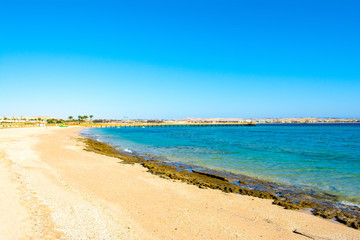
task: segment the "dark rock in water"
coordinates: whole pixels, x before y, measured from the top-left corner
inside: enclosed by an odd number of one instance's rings
[[[352,214],[351,213],[342,211],[343,212],[339,212],[341,213],[336,214],[336,219],[340,222],[346,224],[347,226],[351,226],[357,228],[359,228],[360,218],[355,216]]]
[[[337,208],[333,207],[327,207],[323,208],[316,208],[311,212],[316,216],[320,216],[327,219],[332,219],[341,211]]]
[[[356,229],[360,229],[360,220],[358,220],[352,223],[352,227]]]
[[[342,223],[348,226],[358,229],[360,229],[360,215],[353,212],[351,212],[347,209],[342,208],[338,208],[330,206],[326,207],[315,208],[312,212],[315,214],[314,215],[322,217],[327,219],[331,219],[335,218],[337,221]]]
[[[300,206],[299,206],[296,204],[292,202],[285,200],[286,201],[282,200],[276,200],[272,203],[275,205],[283,206],[286,209],[295,209],[297,210],[301,209]]]
[[[225,177],[213,174],[201,172],[200,171],[192,170],[192,172],[199,174],[200,174],[214,178],[229,182],[230,181],[226,178]]]
[[[244,181],[240,180],[239,179],[238,184],[244,185],[248,185],[248,183]]]
[[[286,209],[291,209],[298,210],[312,208],[323,206],[320,204],[315,202],[303,200],[296,201],[298,200],[292,199],[287,198],[285,199],[278,199],[273,202],[273,204],[282,206]]]

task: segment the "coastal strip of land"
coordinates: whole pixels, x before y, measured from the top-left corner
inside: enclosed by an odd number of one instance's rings
[[[283,209],[281,206],[273,205],[271,199],[263,199],[210,189],[202,189],[197,186],[171,179],[165,179],[148,172],[148,169],[138,164],[119,164],[120,159],[84,150],[86,143],[78,140],[80,127],[63,128],[49,127],[45,128],[5,129],[0,130],[0,189],[1,193],[0,204],[0,239],[360,239],[360,231],[304,212]]]

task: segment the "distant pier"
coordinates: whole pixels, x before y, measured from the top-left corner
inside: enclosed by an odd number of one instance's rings
[[[256,126],[256,123],[249,123],[137,123],[128,123],[130,124],[122,123],[117,123],[119,124],[113,123],[97,123],[89,125],[88,126],[88,127],[97,128],[109,128],[130,127],[203,127],[224,126]]]
[[[106,128],[137,127],[143,128],[150,127],[203,127],[226,126],[256,126],[256,123],[252,122],[238,123],[93,123],[89,122],[87,123],[82,123],[78,124],[74,123],[70,124],[64,123],[60,124],[47,124],[43,123],[39,124],[29,123],[4,123],[0,124],[0,129],[7,128],[22,128],[37,127],[58,126],[62,125],[69,126],[80,126],[94,128]]]

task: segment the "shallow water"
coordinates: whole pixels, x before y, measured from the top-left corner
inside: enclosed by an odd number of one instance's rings
[[[93,135],[100,140],[106,142],[123,150],[132,151],[138,154],[150,154],[167,161],[183,162],[220,170],[224,170],[244,174],[262,179],[288,184],[307,189],[319,190],[340,196],[341,200],[352,203],[360,203],[360,124],[313,124],[309,125],[272,125],[240,126],[196,127],[158,127],[136,128],[96,128],[83,130],[85,133]]]

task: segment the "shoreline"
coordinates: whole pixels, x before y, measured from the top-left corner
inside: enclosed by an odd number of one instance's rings
[[[144,157],[139,155],[122,152],[119,151],[107,143],[97,141],[89,136],[84,137],[80,140],[85,143],[85,150],[113,157],[119,158],[121,164],[132,164],[137,163],[146,168],[149,172],[162,178],[169,179],[179,180],[188,184],[191,184],[203,189],[207,188],[220,190],[226,193],[233,193],[267,199],[272,199],[274,205],[279,205],[286,209],[299,210],[309,210],[313,215],[336,221],[356,229],[360,229],[360,208],[356,206],[340,204],[336,196],[319,191],[315,193],[301,189],[296,189],[293,187],[278,183],[259,179],[241,174],[235,174],[230,172],[215,170],[201,166],[183,163],[169,162],[153,158],[150,156]]]
[[[58,128],[54,127],[45,129],[34,128],[30,129],[12,129],[0,130],[0,167],[1,175],[0,188],[6,197],[0,198],[0,206],[2,210],[0,217],[0,238],[5,239],[181,239],[336,239],[360,239],[360,231],[299,211],[287,210],[272,204],[272,200],[224,192],[212,189],[203,189],[174,179],[168,180],[150,173],[141,164],[118,164],[120,159],[83,150],[86,145],[78,140],[80,127]],[[26,186],[20,190],[18,186]]]
[[[253,128],[244,128],[236,127],[228,129],[217,127],[210,129],[195,128],[165,129],[157,128],[135,129],[95,129],[89,128],[82,133],[92,134],[100,141],[107,142],[118,150],[139,155],[148,158],[158,159],[167,162],[183,163],[220,171],[226,171],[240,175],[246,175],[254,178],[289,186],[294,189],[322,193],[326,196],[336,197],[336,201],[341,204],[360,207],[360,190],[357,185],[359,172],[357,157],[360,153],[356,150],[359,143],[359,125],[349,125],[325,129],[315,124],[316,129],[311,129],[310,124],[303,124],[298,128],[285,124],[267,125]],[[206,132],[203,141],[196,137],[196,134]],[[234,138],[230,133],[234,129]],[[188,136],[192,138],[188,140],[183,136]],[[294,134],[300,134],[297,138]]]

